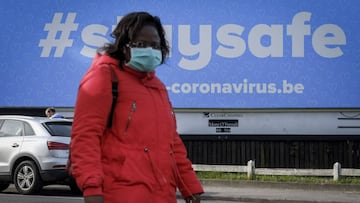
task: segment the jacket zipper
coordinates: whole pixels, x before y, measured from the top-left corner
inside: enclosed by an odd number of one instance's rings
[[[136,102],[135,100],[132,104],[130,112],[128,118],[125,128],[125,132],[126,134],[129,127],[132,117],[135,111],[137,106],[136,107]]]

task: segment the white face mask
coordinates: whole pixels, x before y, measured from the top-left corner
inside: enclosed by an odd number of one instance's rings
[[[142,72],[149,72],[153,71],[156,67],[160,65],[162,60],[162,53],[160,50],[154,49],[150,47],[144,48],[137,48],[133,47],[135,48],[130,48],[131,50],[131,57],[130,61],[125,64],[135,70]]]

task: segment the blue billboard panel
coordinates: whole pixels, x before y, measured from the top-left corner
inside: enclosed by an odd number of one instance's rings
[[[127,0],[117,1],[81,0],[75,1],[65,0],[51,1],[25,0],[1,1],[1,26],[0,75],[2,93],[0,99],[0,107],[35,106],[51,106],[74,107],[78,85],[83,75],[89,67],[97,48],[113,40],[109,35],[123,15],[135,11],[146,11],[161,18],[171,49],[171,54],[166,63],[156,69],[158,75],[163,81],[168,89],[171,100],[175,108],[360,108],[360,39],[357,35],[360,22],[360,1],[354,0],[341,1],[337,0],[288,1],[284,0],[263,1],[259,0],[236,0],[222,1],[208,0],[154,1]]]

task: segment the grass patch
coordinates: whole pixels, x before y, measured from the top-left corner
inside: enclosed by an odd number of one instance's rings
[[[330,184],[345,184],[360,185],[360,177],[341,177],[338,181],[334,181],[332,177],[328,177],[306,176],[296,176],[266,175],[256,175],[254,180],[251,181],[258,181],[281,182],[305,183]],[[200,179],[208,179],[231,180],[248,180],[247,174],[246,173],[224,172],[209,172],[199,171],[198,170],[197,175]]]

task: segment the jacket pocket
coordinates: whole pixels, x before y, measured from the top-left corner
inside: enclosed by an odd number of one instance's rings
[[[153,174],[153,170],[152,166],[148,157],[145,153],[146,149],[141,148],[133,146],[122,146],[122,150],[124,154],[126,154],[124,162],[121,164],[113,163],[113,168],[111,169],[115,172],[114,180],[116,184],[125,185],[129,185],[142,184],[148,187],[149,191],[153,190],[154,185],[157,185],[157,180]]]

